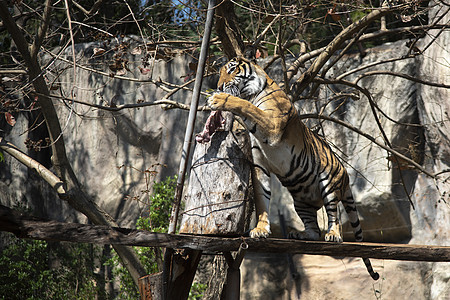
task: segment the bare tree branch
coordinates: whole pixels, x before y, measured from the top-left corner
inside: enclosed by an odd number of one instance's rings
[[[347,123],[339,119],[323,115],[315,114],[303,114],[299,116],[302,119],[312,118],[322,120],[320,119],[331,121],[335,123],[345,127],[363,136],[372,142],[380,147],[396,156],[401,159],[409,163],[425,174],[435,179],[438,173],[434,174],[430,172],[413,160],[409,158],[395,150],[377,141],[374,137]]]
[[[64,188],[64,183],[53,173],[44,166],[24,153],[11,143],[4,140],[0,137],[0,149],[1,149],[15,158],[23,164],[29,168],[36,171],[40,177],[50,184],[52,188],[56,191],[61,199],[64,199],[66,196],[66,192]]]
[[[244,56],[244,44],[242,40],[240,30],[236,20],[236,16],[234,12],[234,6],[232,2],[228,0],[224,0],[221,4],[219,4],[216,10],[216,31],[222,44],[223,50],[226,56],[230,59],[237,56]]]
[[[270,29],[281,16],[280,14],[276,16],[273,19],[265,28],[259,35],[256,39],[253,44],[254,47],[257,47],[260,43],[269,29]]]
[[[346,40],[350,38],[356,33],[360,30],[387,13],[388,13],[389,9],[383,8],[373,10],[373,11],[367,15],[356,22],[350,25],[339,33],[326,47],[319,55],[307,71],[302,74],[297,81],[297,87],[293,98],[296,99],[301,93],[315,77],[318,73],[322,67],[330,58],[342,45]]]
[[[432,25],[415,26],[390,29],[364,34],[359,38],[359,42],[363,42],[381,38],[388,35],[396,35],[404,33],[410,33],[423,32],[432,29],[443,29],[449,26],[445,24],[434,24]],[[324,50],[325,52],[326,47],[322,47],[301,55],[292,63],[287,72],[288,80],[291,80],[297,73],[299,68],[304,65],[304,63],[320,55]],[[348,39],[352,38],[350,36]]]
[[[90,103],[70,98],[59,96],[54,96],[53,94],[52,98],[55,98],[65,100],[79,104],[84,105],[95,108],[114,112],[126,109],[130,109],[146,107],[151,106],[161,106],[161,108],[165,110],[176,109],[174,108],[185,110],[190,110],[190,105],[189,105],[172,100],[168,99],[164,99],[147,102],[142,102],[127,104],[119,105],[111,104],[111,106],[107,106]],[[211,109],[207,106],[199,106],[197,110],[200,111],[210,111]]]
[[[33,46],[32,44],[30,51],[32,59],[36,59],[39,49],[41,46],[44,40],[49,24],[51,16],[52,8],[52,0],[46,0],[45,4],[44,5],[44,10],[43,19],[40,26],[34,41]]]
[[[79,9],[87,16],[92,16],[98,10],[100,6],[104,1],[105,0],[99,0],[94,3],[89,11],[82,6],[76,1],[72,1],[75,6]]]
[[[397,72],[382,70],[377,70],[375,71],[370,71],[360,75],[354,82],[356,84],[362,79],[369,76],[378,75],[389,75],[404,78],[408,80],[422,84],[436,87],[441,88],[446,88],[446,89],[450,88],[450,85],[442,83],[438,83],[424,80],[418,78],[407,74]]]
[[[0,69],[0,74],[18,74],[22,75],[27,74],[26,70],[20,69]]]
[[[76,73],[76,65],[77,67],[76,60],[74,35],[72,27],[72,21],[71,19],[69,7],[68,0],[64,0],[65,5],[65,9],[68,22],[70,39],[71,43],[72,54],[73,70],[73,80],[75,80],[77,78]]]
[[[378,61],[376,61],[372,63],[360,66],[354,69],[353,69],[341,74],[334,79],[339,80],[340,80],[344,78],[345,77],[368,68],[383,64],[394,62],[401,60],[414,58],[420,54],[418,53],[414,53],[416,54],[410,54],[405,56],[389,59]]]

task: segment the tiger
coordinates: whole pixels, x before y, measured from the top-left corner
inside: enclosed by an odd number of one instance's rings
[[[342,203],[349,218],[350,223],[354,232],[355,240],[359,242],[364,239],[355,203],[349,184],[349,177],[345,168],[325,140],[317,135],[302,122],[296,108],[285,92],[265,72],[261,67],[254,62],[243,57],[237,57],[232,59],[220,69],[217,90],[207,101],[209,108],[218,111],[229,111],[241,118],[250,135],[254,169],[253,183],[257,224],[249,233],[251,238],[266,238],[271,234],[267,203],[271,200],[270,174],[274,174],[290,193],[294,201],[294,206],[305,227],[304,231],[293,231],[289,233],[289,238],[315,241],[320,239],[320,232],[317,219],[317,211],[324,206],[328,217],[328,227],[325,237],[325,241],[341,243],[343,241],[337,221],[338,202]],[[380,275],[374,271],[369,258],[362,258],[369,273],[375,281]]]

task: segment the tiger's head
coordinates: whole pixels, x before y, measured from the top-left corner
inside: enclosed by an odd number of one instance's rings
[[[218,83],[218,90],[244,99],[249,100],[254,96],[258,94],[265,88],[267,80],[267,74],[257,65],[244,58],[238,57],[232,59],[220,69],[220,77]]]

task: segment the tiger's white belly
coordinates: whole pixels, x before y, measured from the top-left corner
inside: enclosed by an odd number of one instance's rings
[[[293,145],[289,144],[281,144],[277,146],[270,146],[261,142],[252,135],[251,136],[252,145],[255,145],[261,149],[261,157],[254,156],[255,164],[263,166],[267,171],[277,176],[283,186],[287,188],[291,194],[295,202],[300,201],[316,207],[318,209],[323,206],[323,200],[320,194],[319,183],[319,178],[316,176],[309,176],[305,182],[299,183],[293,186],[287,186],[284,182],[304,171],[300,168],[289,177],[285,177],[291,168],[291,165],[293,157],[293,153],[291,151]]]
[[[265,161],[261,163],[266,167],[269,172],[273,173],[278,176],[284,174],[289,171],[291,156],[290,152],[290,148],[288,145],[270,146],[266,144],[261,143],[253,137],[252,141],[252,145],[256,144],[260,148]]]

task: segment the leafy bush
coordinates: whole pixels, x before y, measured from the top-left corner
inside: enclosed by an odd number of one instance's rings
[[[12,238],[12,242],[0,252],[0,299],[81,299],[108,298],[112,295],[108,295],[101,288],[106,283],[94,270],[94,266],[107,258],[101,256],[100,248],[89,244],[63,243],[49,243],[45,241],[38,241]],[[169,220],[175,193],[176,183],[176,177],[168,177],[165,181],[153,184],[153,192],[148,199],[148,210],[145,216],[138,219],[136,225],[138,229],[147,230],[155,232],[168,232]],[[139,299],[139,292],[127,270],[121,263],[117,254],[112,250],[112,256],[104,263],[112,267],[113,280],[119,284],[119,290],[118,299]],[[148,274],[156,273],[162,270],[163,257],[161,248],[139,247],[134,247]],[[189,295],[189,299],[200,299],[207,285],[194,283]]]
[[[96,285],[97,279],[93,269],[93,246],[86,244],[50,243],[43,241],[12,239],[11,243],[1,251],[0,260],[0,299],[92,299],[101,294]]]
[[[145,217],[140,217],[137,221],[136,225],[137,229],[146,230],[156,232],[168,232],[169,220],[175,193],[176,183],[176,177],[169,177],[160,183],[154,182],[152,195],[148,198],[148,210]],[[113,256],[107,263],[113,267],[113,275],[120,281],[120,299],[136,299],[139,297],[138,290],[127,270],[122,266],[115,251]],[[148,274],[156,273],[162,270],[162,261],[163,263],[162,249],[158,248],[142,247],[134,247],[138,255]]]
[[[167,232],[169,224],[169,220],[170,216],[175,193],[176,185],[176,176],[172,177],[167,177],[167,179],[163,181],[158,183],[154,182],[152,195],[149,197],[148,206],[148,217],[143,217],[139,218],[136,225],[138,229],[147,230],[155,232]]]
[[[202,299],[203,295],[204,292],[206,291],[207,285],[202,283],[196,282],[194,282],[189,293],[188,299],[193,300]]]

